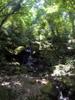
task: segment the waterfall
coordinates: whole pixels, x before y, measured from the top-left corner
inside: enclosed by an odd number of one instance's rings
[[[60,91],[59,94],[58,100],[69,100],[69,97],[64,97],[62,91]]]
[[[69,97],[68,93],[69,95],[69,91],[66,93],[68,94],[64,96],[63,91],[65,94],[65,90],[64,87],[61,83],[61,82],[56,79],[55,81],[54,79],[55,86],[58,92],[58,100],[70,100]]]
[[[59,100],[64,100],[64,98],[62,92],[63,91],[59,91]]]

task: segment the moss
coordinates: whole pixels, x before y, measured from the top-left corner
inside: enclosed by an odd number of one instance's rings
[[[52,92],[52,83],[50,82],[47,83],[49,84],[42,86],[41,91],[42,93],[46,94],[50,93],[51,90]]]

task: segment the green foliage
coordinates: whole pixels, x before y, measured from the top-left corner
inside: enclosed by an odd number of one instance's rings
[[[7,17],[10,17],[6,19],[5,20],[3,24],[3,26],[7,28],[8,29],[10,25],[12,27],[14,31],[12,32],[11,33],[14,34],[15,35],[11,35],[11,38],[13,38],[17,40],[23,44],[25,41],[26,43],[30,40],[28,39],[35,41],[33,40],[38,39],[40,41],[41,39],[45,39],[44,40],[51,35],[59,35],[60,33],[61,37],[64,33],[64,36],[67,32],[67,38],[69,34],[70,33],[72,28],[71,23],[73,21],[69,21],[73,19],[72,17],[70,20],[69,14],[71,14],[66,11],[67,7],[65,6],[63,10],[64,3],[63,0],[59,1],[59,2],[55,0],[51,1],[52,0],[47,1],[47,0],[45,1],[41,0],[40,2],[36,2],[32,0],[33,1],[26,1],[24,4],[23,1],[19,1],[15,2],[14,1],[8,2],[9,1],[4,2],[2,1],[1,5],[3,8],[2,13],[1,11],[2,17],[0,17],[2,21],[3,16],[5,19],[5,15],[3,14],[7,13],[7,15],[11,13],[13,9],[13,11],[17,13],[12,14],[14,15],[10,14],[12,15]],[[54,6],[57,10],[55,11],[53,10],[53,12],[48,12],[49,7],[49,5],[51,10],[54,9]],[[20,5],[19,9],[18,10],[17,6]],[[9,12],[9,7],[11,7],[11,9]],[[65,3],[70,3],[70,1],[68,0],[69,1]],[[38,6],[37,8],[37,4],[39,4]],[[16,35],[18,36],[20,37],[16,37]],[[6,8],[3,7],[7,6],[6,7]],[[7,3],[6,5],[4,4]],[[9,33],[7,34],[10,34],[10,32]],[[62,4],[62,6],[60,5]],[[36,26],[36,30],[35,28]],[[61,6],[61,9],[60,7]],[[73,14],[72,15],[73,17]]]
[[[39,60],[37,60],[43,63],[43,67],[42,68],[46,69],[46,65],[48,67],[47,71],[52,72],[53,70],[53,66],[54,66],[60,63],[65,64],[70,64],[73,66],[73,70],[71,67],[71,73],[74,74],[75,74],[75,67],[74,69],[75,63],[75,18],[75,0],[0,0],[0,74],[2,75],[6,74],[7,75],[11,75],[27,73],[27,72],[25,64],[24,66],[17,65],[16,62],[8,63],[5,58],[5,54],[9,55],[8,54],[5,50],[6,50],[9,52],[17,54],[31,43],[32,43],[32,47],[33,51],[38,52],[40,52],[39,58],[41,59]],[[54,98],[52,98],[57,96],[57,92],[55,88],[51,82],[50,82],[46,85],[44,85],[41,89],[41,93],[43,94],[28,97],[28,100],[54,100]],[[15,91],[14,93],[9,89],[2,87],[0,87],[0,100],[15,100]],[[75,90],[75,79],[72,75],[71,77],[63,77],[61,78],[63,82],[69,86],[72,86],[72,89]],[[30,84],[35,84],[35,81],[31,81]],[[39,72],[43,73],[40,71],[42,64],[40,64]],[[19,47],[24,47],[22,48]]]
[[[1,0],[0,3],[0,48],[2,49],[0,52],[0,53],[6,48],[10,51],[14,52],[17,47],[21,46],[25,46],[29,45],[30,41],[31,43],[35,43],[35,46],[32,45],[33,50],[38,51],[39,49],[41,50],[41,54],[40,55],[45,59],[42,61],[45,61],[49,67],[51,63],[53,65],[59,63],[60,58],[65,59],[66,55],[67,48],[70,47],[75,48],[74,43],[72,44],[71,42],[71,44],[67,41],[74,39],[75,37],[74,33],[75,33],[75,23],[74,5],[75,1],[73,0],[72,1],[71,3],[71,0],[50,0],[25,0],[27,1],[21,0],[15,0],[17,1],[9,0]],[[4,54],[5,53],[1,54],[0,60],[1,62],[3,61],[4,63]],[[39,44],[37,47],[36,40]]]
[[[1,87],[0,85],[0,100],[11,100],[9,99],[14,100],[15,100],[16,96],[15,97],[16,93],[12,91],[12,90],[5,87]]]

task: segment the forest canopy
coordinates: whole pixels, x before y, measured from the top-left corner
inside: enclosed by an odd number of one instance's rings
[[[71,0],[39,0],[15,0],[1,0],[0,3],[0,29],[4,29],[2,30],[6,32],[5,36],[6,34],[10,39],[13,38],[15,42],[17,37],[18,37],[18,41],[17,42],[21,44],[29,41],[30,40],[36,41],[35,40],[41,41],[45,40],[44,41],[48,40],[48,38],[54,35],[69,38],[74,38],[75,25],[74,20],[75,22],[75,9],[74,4],[75,4],[74,0],[71,1]],[[11,38],[10,35],[10,34],[12,34]]]
[[[14,53],[17,47],[18,48],[19,46],[23,46],[26,48],[29,44],[33,44],[32,49],[35,50],[34,47],[37,47],[37,51],[40,50],[42,50],[40,55],[46,59],[48,65],[52,64],[52,65],[56,64],[60,62],[62,63],[66,63],[67,59],[67,58],[65,57],[74,55],[75,45],[74,46],[75,40],[75,5],[74,7],[75,1],[73,0],[34,0],[1,0],[0,3],[0,52],[4,51],[3,52],[1,56],[1,59],[3,58],[4,59],[5,53],[4,55],[5,51],[3,50],[6,50],[11,53]]]

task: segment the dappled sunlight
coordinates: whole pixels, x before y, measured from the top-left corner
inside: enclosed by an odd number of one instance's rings
[[[14,86],[18,87],[22,87],[22,85],[20,81],[10,81],[6,82],[8,81],[3,81],[1,84],[1,86],[5,86],[9,88],[16,87]]]
[[[20,65],[20,63],[18,62],[11,62],[7,63],[7,65]]]
[[[36,79],[36,83],[44,84],[44,85],[48,84],[49,81],[45,79]]]
[[[22,86],[22,84],[18,81],[12,83],[15,85]]]
[[[69,100],[75,100],[75,33],[75,17],[74,0],[71,1],[73,2],[69,2],[72,0],[65,0],[65,3],[64,0],[10,0],[1,0],[0,3],[0,100],[52,100],[58,100],[62,99],[63,100],[67,100],[66,97],[69,97]],[[13,97],[14,94],[14,99]]]
[[[16,47],[14,51],[16,55],[20,52],[26,48],[23,46],[18,46],[17,49]]]
[[[58,11],[58,5],[52,5],[50,6],[49,6],[46,8],[46,12],[49,13],[53,13]]]
[[[9,86],[10,84],[10,82],[2,82],[2,84],[0,85],[5,86]]]
[[[53,76],[64,76],[68,75],[71,76],[72,75],[70,70],[74,69],[73,65],[69,64],[63,65],[64,64],[61,64],[54,66],[55,68],[52,74],[50,75]]]

